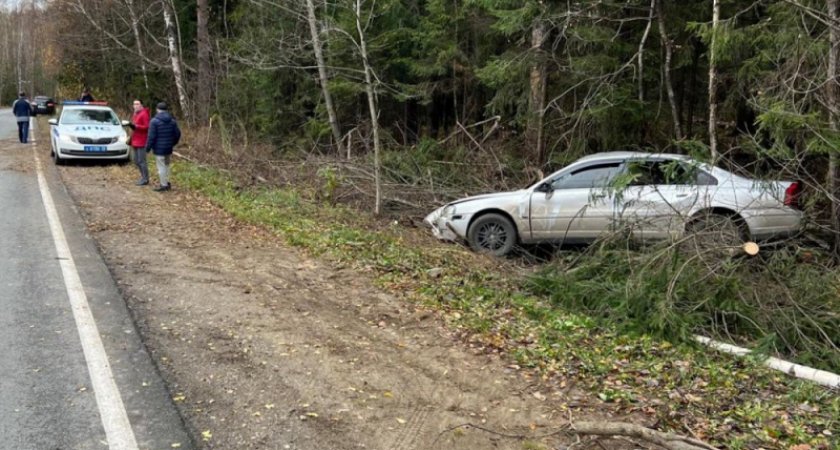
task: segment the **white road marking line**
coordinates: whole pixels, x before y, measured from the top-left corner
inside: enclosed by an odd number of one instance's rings
[[[79,276],[45,178],[40,160],[33,144],[39,186],[66,287],[74,318],[76,323],[96,400],[110,450],[137,450],[138,446],[112,372],[95,322],[92,314]]]

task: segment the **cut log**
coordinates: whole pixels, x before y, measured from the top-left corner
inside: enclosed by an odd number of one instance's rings
[[[743,244],[742,248],[744,252],[745,253],[750,256],[754,256],[758,254],[759,252],[759,245],[754,242],[750,241]]]

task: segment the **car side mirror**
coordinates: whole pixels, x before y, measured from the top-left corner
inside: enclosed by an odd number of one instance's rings
[[[50,119],[49,118],[48,123],[51,125],[58,125],[58,120],[54,118]]]
[[[126,120],[122,120],[121,123],[122,126],[125,127],[129,126],[130,122]]]
[[[550,182],[545,182],[536,187],[536,191],[538,192],[549,193],[553,191],[553,189]]]

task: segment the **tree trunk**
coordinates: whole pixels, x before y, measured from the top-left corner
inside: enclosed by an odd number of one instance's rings
[[[211,41],[208,27],[209,15],[208,0],[197,0],[196,4],[197,24],[198,85],[196,114],[197,120],[201,123],[207,123],[209,116],[209,109],[211,101],[213,75],[211,63]]]
[[[11,60],[9,53],[9,45],[10,40],[8,37],[8,31],[11,26],[7,18],[9,16],[1,15],[0,16],[0,37],[2,37],[2,41],[0,41],[0,105],[5,105],[6,103],[3,95],[5,91],[7,67],[8,62]]]
[[[713,0],[712,38],[709,48],[709,95],[708,99],[709,107],[709,121],[708,125],[709,135],[709,145],[711,157],[714,162],[718,159],[718,155],[716,131],[717,119],[716,115],[717,79],[717,68],[716,43],[720,17],[720,0]]]
[[[139,30],[139,22],[134,6],[134,0],[126,0],[126,4],[129,12],[129,16],[131,23],[132,30],[138,55],[140,55],[140,61],[142,74],[147,95],[149,91],[149,85],[146,62],[145,63],[146,58],[143,50],[141,36]]]
[[[530,70],[530,82],[529,115],[527,139],[533,150],[534,163],[540,167],[544,161],[544,123],[547,77],[546,68],[541,49],[546,37],[545,21],[536,18],[531,31],[531,48],[534,60]]]
[[[365,90],[367,95],[368,105],[374,142],[374,167],[375,189],[375,213],[377,216],[381,214],[381,195],[380,156],[380,144],[378,114],[374,89],[372,69],[368,57],[364,32],[363,30],[361,16],[361,0],[356,0],[355,4],[356,24],[359,40],[359,48],[364,66],[365,82]]]
[[[172,70],[178,95],[180,108],[185,119],[189,120],[191,116],[188,105],[185,83],[180,52],[178,51],[177,38],[175,26],[168,2],[163,2],[162,6],[168,45]]]
[[[644,51],[646,42],[652,25],[656,4],[656,0],[651,0],[649,11],[649,17],[642,37],[640,41],[637,53],[638,79],[638,98],[641,104],[643,103],[645,98],[644,91]]]
[[[838,66],[838,59],[840,59],[840,14],[840,0],[827,0],[829,20],[829,40],[830,46],[828,58],[828,68],[826,88],[827,92],[827,102],[829,110],[829,125],[832,133],[836,135],[840,129],[840,106],[838,106],[840,85]],[[837,200],[840,193],[840,180],[838,180],[838,149],[834,148],[829,155],[828,182],[830,193],[829,198],[831,202],[831,224],[833,236],[833,248],[835,256],[840,256],[840,201]]]
[[[23,28],[20,23],[18,23],[19,33],[18,43],[17,50],[17,62],[16,66],[18,85],[18,92],[23,92],[23,82],[24,84],[23,75],[24,75],[23,70],[22,61],[23,63],[23,44],[24,40],[23,33]]]
[[[673,55],[673,44],[667,34],[665,24],[664,9],[662,5],[663,0],[654,0],[656,6],[659,30],[663,47],[665,52],[664,71],[665,81],[665,85],[671,109],[675,135],[677,140],[682,140],[684,137],[682,133],[682,128],[680,122],[680,118],[671,76],[671,63]]]
[[[339,154],[345,153],[341,132],[328,84],[328,75],[318,28],[314,4],[314,0],[306,0],[307,14],[314,53],[318,67],[319,81],[328,115],[328,119],[336,146]]]

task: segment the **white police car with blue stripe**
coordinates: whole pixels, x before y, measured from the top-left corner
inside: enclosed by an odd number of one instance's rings
[[[71,159],[94,159],[117,160],[121,162],[127,162],[130,157],[129,137],[123,127],[128,126],[128,121],[120,121],[114,111],[104,102],[72,102],[64,102],[59,119],[50,119],[49,123],[51,127],[51,150],[55,163],[60,165]]]

